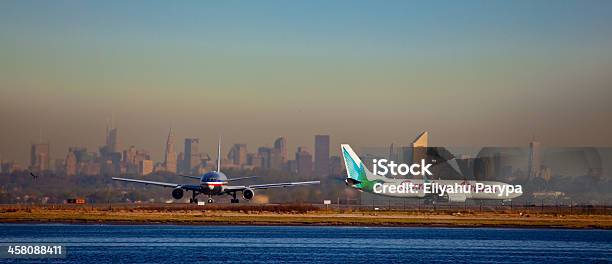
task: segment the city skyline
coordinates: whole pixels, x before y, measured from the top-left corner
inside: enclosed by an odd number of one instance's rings
[[[195,136],[175,136],[176,129],[168,126],[164,135],[155,142],[149,142],[143,145],[132,144],[130,139],[123,139],[120,128],[107,124],[105,133],[103,132],[100,141],[88,144],[77,144],[69,143],[59,146],[39,132],[38,139],[27,141],[21,151],[24,155],[6,155],[0,151],[0,161],[14,161],[21,165],[30,166],[33,159],[32,148],[39,145],[47,145],[49,167],[53,167],[54,159],[63,159],[70,149],[86,148],[89,152],[98,152],[107,145],[110,152],[121,152],[130,148],[146,150],[152,161],[164,163],[170,137],[174,138],[174,146],[176,157],[180,154],[185,154],[184,140],[197,140],[197,149],[201,153],[215,156],[218,140],[222,138],[222,156],[224,157],[231,152],[234,145],[238,144],[260,148],[275,148],[276,140],[283,138],[286,151],[285,155],[292,159],[294,153],[298,152],[300,147],[306,148],[312,156],[314,165],[315,160],[317,136],[329,136],[329,156],[340,156],[339,148],[334,147],[346,142],[328,134],[315,133],[301,140],[302,144],[297,143],[287,144],[288,137],[283,135],[273,136],[267,136],[263,139],[256,139],[256,143],[246,142],[239,137],[235,140],[230,140],[222,136],[207,138]],[[397,141],[391,141],[379,140],[380,144],[362,144],[357,141],[356,147],[392,147],[393,143],[396,147],[410,147],[414,144],[411,143],[415,136],[418,138],[424,134],[428,135],[429,131],[421,131]],[[533,137],[519,145],[501,144],[479,145],[447,145],[447,147],[464,148],[474,148],[486,146],[495,147],[529,147],[537,139],[538,145],[547,140]],[[603,145],[577,145],[573,147],[607,147]],[[177,167],[183,165],[181,160],[176,160]],[[442,146],[435,142],[429,146]],[[138,141],[139,137],[135,137],[133,141]],[[251,152],[257,152],[257,149],[252,149]],[[24,156],[20,159],[14,157],[18,156]],[[557,147],[572,147],[567,145]],[[556,146],[544,144],[548,147]],[[185,135],[179,131],[179,135]],[[176,146],[181,146],[177,150]]]
[[[185,138],[183,152],[175,150],[176,140],[172,126],[168,133],[164,150],[163,160],[157,161],[151,158],[150,151],[128,144],[129,147],[121,148],[118,128],[109,125],[106,129],[106,142],[96,150],[89,150],[85,147],[79,146],[70,147],[65,158],[55,158],[50,155],[50,143],[32,143],[30,150],[30,164],[26,166],[10,160],[0,160],[0,172],[9,173],[26,170],[37,173],[42,173],[48,171],[69,176],[80,174],[89,175],[106,175],[137,174],[143,177],[152,173],[193,174],[199,174],[220,169],[216,167],[216,158],[205,152],[199,152],[199,138]],[[296,146],[295,160],[289,159],[287,152],[287,142],[285,137],[279,137],[273,142],[274,147],[258,146],[256,152],[248,152],[247,144],[241,143],[233,143],[226,154],[219,152],[222,168],[249,169],[258,168],[314,177],[327,177],[332,171],[337,172],[341,162],[335,162],[332,167],[331,162],[338,161],[330,156],[329,135],[315,135],[315,159],[305,146]],[[325,144],[320,144],[321,138],[325,139]],[[51,160],[55,161],[51,167]]]
[[[260,143],[250,143],[239,140],[230,141],[224,137],[205,138],[196,136],[187,136],[185,137],[175,136],[176,129],[172,127],[161,140],[164,144],[154,143],[145,145],[150,147],[146,147],[143,145],[132,144],[129,139],[123,139],[120,128],[106,125],[106,132],[102,134],[102,139],[97,142],[85,144],[68,143],[58,147],[54,141],[47,138],[43,135],[37,139],[26,142],[25,156],[21,159],[15,157],[19,155],[4,155],[0,151],[0,161],[17,161],[20,165],[31,166],[31,161],[36,160],[33,155],[33,148],[40,146],[46,146],[46,159],[50,159],[47,163],[51,162],[55,159],[65,158],[65,155],[73,149],[79,149],[84,148],[91,152],[122,152],[131,148],[147,150],[152,160],[166,163],[169,153],[174,152],[176,157],[180,154],[186,154],[189,145],[186,141],[194,141],[196,146],[195,152],[216,156],[216,152],[218,140],[221,139],[222,156],[225,158],[232,150],[235,145],[258,146],[250,151],[257,152],[257,148],[280,148],[285,151],[280,154],[283,162],[288,161],[297,150],[302,146],[314,151],[316,145],[312,141],[317,135],[311,135],[310,143],[298,144],[291,144],[287,145],[287,137],[282,135],[275,136],[271,136],[272,140]],[[332,149],[331,144],[329,154],[338,155],[339,151]],[[203,148],[201,142],[205,142],[205,145],[210,145],[210,148]],[[179,165],[182,161],[177,160],[170,162]],[[181,146],[177,149],[175,146]],[[181,144],[185,141],[185,145]],[[312,154],[314,160],[314,152]]]

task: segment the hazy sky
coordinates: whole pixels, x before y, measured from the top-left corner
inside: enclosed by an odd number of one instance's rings
[[[338,143],[347,142],[356,145],[385,145],[391,142],[408,143],[421,131],[430,130],[430,143],[437,145],[525,145],[534,136],[545,145],[612,145],[612,1],[193,1],[31,1],[5,1],[0,2],[0,157],[28,161],[29,143],[38,140],[41,129],[46,140],[51,141],[53,158],[64,157],[69,145],[82,145],[94,150],[103,143],[106,120],[113,114],[122,145],[149,149],[159,161],[170,125],[176,131],[178,150],[182,152],[182,139],[187,136],[202,138],[201,149],[212,153],[219,133],[227,143],[247,142],[250,152],[282,135],[287,137],[291,152],[297,144],[312,147],[314,133],[331,133],[334,153]]]

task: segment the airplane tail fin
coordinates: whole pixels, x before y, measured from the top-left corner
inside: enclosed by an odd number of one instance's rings
[[[341,147],[345,165],[347,173],[346,183],[359,187],[358,184],[366,183],[380,177],[381,176],[377,177],[368,170],[364,164],[353,150],[348,144],[342,144]]]
[[[219,137],[218,146],[218,151],[217,155],[218,153],[217,160],[217,172],[220,172],[221,162],[221,137]]]

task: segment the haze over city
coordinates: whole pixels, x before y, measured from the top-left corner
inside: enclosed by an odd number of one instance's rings
[[[589,6],[576,2],[501,2],[447,2],[443,5],[423,3],[391,2],[381,5],[374,2],[319,2],[287,3],[280,1],[250,2],[186,2],[171,7],[162,2],[38,2],[0,2],[0,123],[0,159],[13,159],[27,165],[30,144],[42,138],[50,143],[52,158],[63,158],[69,146],[83,146],[93,151],[104,144],[107,121],[112,115],[122,147],[134,146],[151,151],[152,159],[161,161],[169,128],[173,127],[179,147],[185,137],[201,138],[200,151],[213,154],[218,136],[223,136],[225,154],[233,143],[246,143],[249,147],[268,146],[279,136],[286,136],[289,154],[298,146],[313,147],[313,134],[331,134],[331,154],[337,154],[339,143],[385,146],[392,142],[407,144],[423,130],[432,133],[431,145],[526,145],[534,136],[546,146],[611,146],[612,50],[612,2],[602,1]]]

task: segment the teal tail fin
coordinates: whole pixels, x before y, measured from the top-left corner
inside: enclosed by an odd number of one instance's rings
[[[348,144],[342,144],[341,147],[345,165],[347,173],[346,183],[358,188],[368,185],[372,182],[376,180],[383,180],[384,177],[372,174],[366,167],[363,163],[358,156]]]

